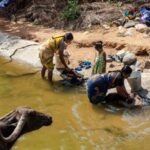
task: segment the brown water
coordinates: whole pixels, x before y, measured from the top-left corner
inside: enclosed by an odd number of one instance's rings
[[[53,124],[47,127],[43,127],[40,129],[26,134],[20,137],[12,149],[15,150],[128,150],[139,150],[143,149],[145,150],[149,150],[150,146],[150,107],[145,107],[142,109],[131,110],[127,109],[105,108],[102,106],[92,106],[88,101],[86,95],[85,88],[79,87],[64,87],[60,84],[56,83],[54,87],[49,86],[49,84],[41,79],[39,73],[33,75],[29,75],[19,76],[18,75],[33,71],[30,67],[23,65],[17,65],[16,63],[3,65],[4,60],[0,59],[0,109],[0,115],[3,115],[14,109],[19,106],[29,106],[37,110],[47,114],[51,114],[53,118]]]

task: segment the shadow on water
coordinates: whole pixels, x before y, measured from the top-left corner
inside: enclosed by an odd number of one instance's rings
[[[75,94],[79,93],[82,94],[86,94],[86,92],[85,83],[78,85],[71,84],[69,81],[65,81],[65,82],[62,80],[55,80],[53,85],[49,85],[55,90],[61,92],[67,92],[65,93],[70,92]]]

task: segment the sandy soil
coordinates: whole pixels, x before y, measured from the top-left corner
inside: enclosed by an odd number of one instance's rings
[[[92,63],[95,57],[95,51],[93,47],[93,42],[98,41],[96,40],[101,40],[103,41],[105,45],[104,50],[105,50],[107,54],[114,54],[117,52],[116,48],[122,45],[125,45],[130,51],[137,52],[135,51],[142,49],[146,49],[150,54],[150,44],[149,42],[150,38],[143,38],[143,34],[141,33],[136,33],[132,36],[124,37],[118,37],[117,34],[118,31],[116,27],[113,27],[107,30],[98,26],[92,28],[85,31],[75,32],[77,31],[72,31],[74,35],[74,41],[68,48],[71,54],[70,61],[71,59],[71,67],[75,67],[78,66],[78,62],[81,60],[90,60]],[[37,26],[30,24],[32,23],[15,22],[11,22],[4,19],[0,18],[0,29],[1,31],[10,33],[14,35],[17,35],[25,39],[36,41],[41,43],[52,35],[55,34],[60,34],[65,32],[69,32],[66,30],[57,30],[53,28],[48,28],[41,26]],[[107,70],[111,70],[121,68],[121,64],[119,63],[114,62],[112,63],[116,66],[114,68],[110,67],[110,63],[107,64]],[[149,56],[143,56],[137,58],[144,62],[149,59]],[[92,70],[90,68],[89,70],[84,74],[90,74],[88,73]]]

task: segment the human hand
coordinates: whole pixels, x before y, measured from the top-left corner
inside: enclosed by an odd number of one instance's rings
[[[135,98],[135,93],[130,93],[127,98],[126,101],[126,102],[130,104],[134,102]]]
[[[129,98],[134,99],[136,95],[135,93],[129,93],[128,99]]]

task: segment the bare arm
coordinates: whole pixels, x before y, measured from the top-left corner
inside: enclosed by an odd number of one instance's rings
[[[129,96],[129,95],[125,87],[126,86],[117,86],[116,89],[118,94],[126,98],[130,97]]]
[[[104,72],[106,72],[106,53],[104,51],[103,55],[104,59]]]
[[[61,61],[65,68],[69,69],[69,68],[65,61],[63,53],[65,48],[64,42],[62,40],[59,46],[59,57]]]

